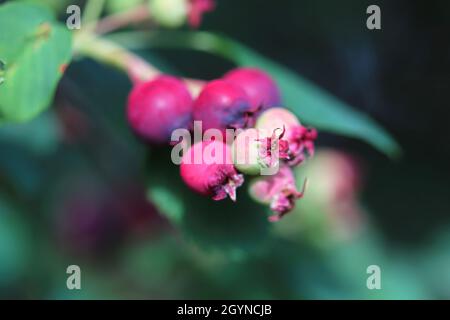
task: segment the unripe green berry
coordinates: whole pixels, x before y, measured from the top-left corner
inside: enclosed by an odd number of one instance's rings
[[[149,6],[151,15],[158,24],[165,27],[172,28],[176,28],[182,26],[186,21],[189,10],[189,5],[187,0],[149,0]]]
[[[258,130],[254,128],[250,128],[245,130],[238,134],[232,145],[232,156],[234,166],[240,171],[246,174],[253,175],[261,174],[268,175],[276,173],[279,164],[279,160],[285,158],[285,152],[288,147],[285,140],[282,139],[284,133],[282,129],[270,132],[266,130]],[[274,169],[274,171],[269,169]]]
[[[265,166],[263,159],[260,153],[262,141],[261,143],[260,138],[257,130],[253,128],[250,129],[247,129],[238,134],[232,145],[232,151],[233,163],[236,168],[241,172],[251,175],[256,175],[260,173],[261,168]]]

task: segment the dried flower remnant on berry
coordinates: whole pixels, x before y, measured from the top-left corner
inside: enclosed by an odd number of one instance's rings
[[[293,209],[297,200],[303,197],[306,186],[306,179],[300,192],[298,191],[296,186],[294,174],[289,166],[283,165],[276,175],[258,178],[250,184],[250,195],[256,200],[262,203],[270,205],[270,209],[275,213],[269,217],[269,221],[274,222],[278,221]]]
[[[280,128],[273,130],[272,136],[266,138],[258,139],[261,143],[259,153],[261,157],[266,160],[267,167],[274,165],[273,160],[277,163],[279,159],[289,160],[289,145],[288,141],[283,139],[283,137],[285,134],[285,129],[283,126],[282,132],[277,136],[277,132]],[[278,152],[277,157],[273,158],[273,151]]]
[[[308,157],[312,157],[314,154],[314,142],[317,138],[317,130],[313,128],[307,128],[300,125],[291,129],[289,140],[288,160],[287,163],[291,166],[295,166],[301,164]]]
[[[288,144],[286,140],[283,139],[284,132],[282,129],[280,134],[278,129],[274,130],[270,136],[268,134],[265,130],[258,130],[254,128],[249,128],[238,134],[231,147],[232,152],[233,162],[236,168],[243,173],[252,175],[269,174],[275,174],[278,168],[281,159],[287,159]],[[266,169],[275,169],[273,170],[266,171]]]
[[[263,112],[258,118],[256,122],[256,128],[258,129],[273,130],[281,127],[285,128],[284,140],[286,140],[288,144],[287,156],[286,163],[291,166],[296,166],[302,163],[308,156],[312,156],[314,153],[314,142],[317,138],[317,131],[313,128],[307,128],[302,125],[297,117],[291,111],[281,108],[272,108]]]

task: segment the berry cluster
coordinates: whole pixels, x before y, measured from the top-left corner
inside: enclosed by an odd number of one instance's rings
[[[250,193],[255,200],[269,205],[275,215],[270,217],[270,221],[276,221],[294,207],[296,200],[302,197],[303,191],[297,190],[292,168],[302,163],[306,157],[314,154],[314,141],[317,137],[317,130],[304,127],[293,113],[281,107],[282,102],[279,90],[273,79],[263,71],[252,68],[238,68],[226,74],[220,79],[211,81],[203,87],[197,97],[193,99],[185,83],[181,80],[171,76],[164,75],[135,86],[129,96],[127,114],[130,125],[135,133],[152,145],[162,145],[171,143],[172,130],[183,128],[193,131],[195,121],[201,122],[203,133],[214,130],[217,134],[207,139],[197,142],[184,152],[181,160],[180,171],[182,179],[192,190],[216,200],[221,200],[228,197],[236,201],[236,189],[244,183],[244,175],[257,176],[250,184]],[[203,156],[210,155],[214,161],[195,161],[196,154]],[[233,134],[232,139],[228,140],[230,129]]]

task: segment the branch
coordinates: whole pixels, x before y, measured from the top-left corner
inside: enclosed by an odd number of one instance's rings
[[[133,83],[137,83],[148,80],[161,74],[161,71],[152,65],[144,59],[114,42],[88,33],[79,33],[75,39],[74,48],[75,54],[86,56],[92,58],[97,61],[104,64],[110,65],[126,73]],[[185,78],[184,80],[189,90],[194,97],[196,97],[205,83],[203,80]]]
[[[105,34],[127,26],[131,24],[143,22],[150,20],[150,13],[146,3],[138,6],[127,11],[114,14],[104,18],[98,22],[95,28],[95,34]]]
[[[85,6],[83,15],[82,20],[83,25],[94,26],[97,22],[103,10],[104,4],[105,4],[105,0],[88,0]]]
[[[79,54],[90,57],[102,63],[110,65],[126,73],[133,82],[142,82],[160,74],[160,71],[142,58],[111,41],[89,34],[79,34],[75,42],[75,50],[77,54]]]

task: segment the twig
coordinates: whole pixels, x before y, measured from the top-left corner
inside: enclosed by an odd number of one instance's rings
[[[146,4],[143,4],[124,12],[119,13],[111,15],[100,20],[95,28],[95,33],[100,35],[101,34],[105,34],[127,26],[131,24],[136,23],[144,22],[150,19],[150,13],[148,8]]]
[[[75,42],[75,50],[76,54],[87,56],[96,60],[102,63],[110,65],[126,73],[133,83],[137,83],[148,80],[161,74],[161,71],[145,60],[144,59],[116,43],[107,39],[101,37],[97,37],[91,34],[79,34]],[[191,94],[195,97],[199,94],[205,83],[205,81],[196,79],[184,78],[184,80]]]
[[[88,0],[84,9],[84,13],[82,19],[82,21],[83,25],[94,26],[97,22],[103,10],[104,4],[105,4],[105,0]]]
[[[84,34],[80,34],[76,41],[75,49],[77,53],[93,58],[98,61],[112,66],[127,73],[130,78],[133,82],[138,82],[147,80],[161,73],[160,71],[142,58],[128,50],[113,42],[93,35]]]

